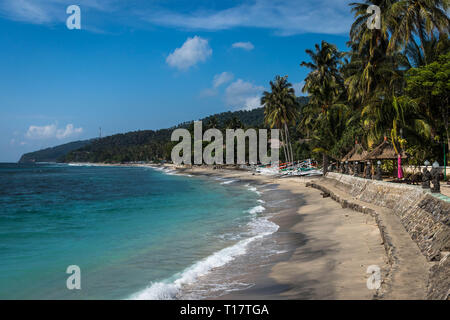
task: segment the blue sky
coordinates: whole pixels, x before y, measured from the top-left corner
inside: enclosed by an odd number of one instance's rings
[[[23,153],[76,140],[96,137],[101,126],[104,135],[144,129],[159,129],[220,112],[258,107],[261,93],[275,75],[287,75],[298,91],[308,71],[298,65],[307,58],[304,50],[323,40],[334,43],[342,50],[346,50],[345,44],[353,17],[346,0],[306,0],[302,1],[252,0],[231,1],[161,0],[150,1],[88,0],[0,0],[0,162],[17,161]],[[81,30],[69,30],[66,26],[66,8],[73,4],[79,5],[81,12]]]

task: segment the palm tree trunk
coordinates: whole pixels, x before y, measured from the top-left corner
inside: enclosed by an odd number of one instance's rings
[[[291,161],[294,162],[294,157],[292,148],[292,144],[291,143],[289,144],[291,155]]]
[[[283,150],[285,157],[285,161],[288,161],[288,156],[286,150],[286,144],[284,134],[284,130],[282,129],[280,129],[281,133],[281,137],[280,137],[282,141],[281,141],[283,146]]]
[[[323,175],[325,176],[327,174],[328,170],[328,155],[324,153],[323,154]]]
[[[292,147],[292,143],[291,145],[290,138],[289,129],[287,128],[288,137],[289,141],[289,145],[291,160],[291,162],[294,162],[294,157]]]
[[[289,140],[287,128],[286,123],[284,123],[284,131],[286,139],[286,148],[288,155],[288,157],[287,162],[289,163],[291,162],[289,148]]]
[[[289,154],[289,161],[292,165],[293,159],[292,150],[290,140],[288,129],[286,129],[287,142],[287,146]]]
[[[287,134],[286,130],[283,130],[284,134],[284,139],[285,143],[284,144],[285,148],[286,162],[290,163],[290,156],[289,152],[288,143],[289,143]]]
[[[284,124],[286,136],[287,145],[289,156],[290,157],[289,162],[293,163],[293,159],[292,148],[290,143],[289,134],[289,130],[287,126],[286,121]]]
[[[447,115],[445,117],[445,121],[444,119],[445,126],[447,137],[447,147],[450,152],[450,143],[449,130],[448,132],[449,126],[449,111],[448,102],[448,98],[447,96],[446,102],[447,108],[446,106],[446,111]]]

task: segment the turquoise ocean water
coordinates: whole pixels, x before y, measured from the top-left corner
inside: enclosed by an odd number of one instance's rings
[[[232,181],[210,179],[173,174],[150,168],[125,167],[72,166],[64,164],[38,164],[32,165],[0,164],[0,299],[157,299],[182,298],[183,286],[194,284],[201,277],[217,267],[221,267],[245,252],[247,244],[263,234],[274,232],[274,225],[266,220],[258,220],[258,213],[264,209],[254,188],[237,184]],[[81,290],[67,290],[66,285],[66,270],[69,265],[78,265],[81,270]]]

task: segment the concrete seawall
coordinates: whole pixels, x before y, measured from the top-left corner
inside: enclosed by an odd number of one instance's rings
[[[426,275],[427,289],[426,297],[430,299],[450,299],[450,203],[435,197],[418,186],[396,184],[366,179],[335,173],[328,173],[326,177],[308,184],[329,194],[333,199],[339,202],[344,206],[373,215],[378,218],[380,230],[385,242],[385,247],[392,264],[403,264],[403,269],[408,269],[409,258],[399,259],[403,244],[397,244],[389,239],[396,238],[395,230],[384,225],[399,222],[420,251],[416,254],[422,254],[428,262],[428,275]]]

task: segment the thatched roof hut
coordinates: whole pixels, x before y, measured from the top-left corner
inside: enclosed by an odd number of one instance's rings
[[[361,147],[358,151],[357,149],[356,152],[352,155],[348,161],[353,162],[357,161],[361,162],[367,159],[368,152]]]
[[[367,155],[366,159],[371,160],[395,160],[399,157],[393,146],[386,138],[383,142]],[[401,149],[400,154],[402,159],[406,159],[408,157],[406,153],[402,150]]]
[[[343,162],[348,161],[348,160],[354,152],[354,148],[350,150],[341,160],[341,162]]]
[[[363,161],[365,160],[368,153],[360,144],[356,143],[354,148],[341,159],[342,162],[348,161],[350,162],[359,161]]]

